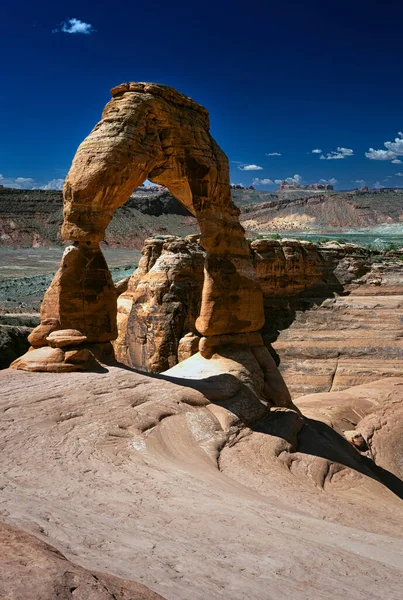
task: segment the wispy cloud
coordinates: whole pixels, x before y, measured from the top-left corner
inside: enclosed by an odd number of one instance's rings
[[[16,183],[19,183],[25,185],[32,185],[36,182],[35,181],[33,178],[27,177],[17,177],[15,180]]]
[[[352,183],[361,184],[365,184],[365,180],[361,179],[356,179],[358,180],[353,180]]]
[[[319,182],[325,184],[329,184],[334,185],[338,183],[338,180],[334,178],[329,178],[331,179],[320,179]]]
[[[327,155],[321,154],[320,159],[323,160],[339,160],[354,155],[354,151],[352,149],[341,147],[337,147],[337,150],[326,154]]]
[[[377,180],[374,184],[374,188],[377,189],[382,189],[384,186],[378,181]]]
[[[401,177],[403,177],[403,173],[399,173],[401,172],[397,173],[394,175]]]
[[[403,132],[398,132],[398,137],[393,142],[389,141],[384,143],[386,150],[380,149],[369,148],[368,152],[364,153],[366,157],[371,160],[388,160],[392,161],[399,160],[398,157],[403,155]]]
[[[311,153],[316,154],[321,154],[322,152],[322,150],[317,148],[315,150],[314,148],[311,152]]]
[[[262,167],[258,165],[250,164],[251,165],[246,164],[248,165],[242,165],[238,166],[238,169],[245,171],[254,171],[263,170],[263,167]]]
[[[282,156],[282,154],[277,152],[273,152],[269,153],[266,153],[266,156]]]
[[[392,164],[402,164],[402,160],[398,159],[394,159],[390,162],[392,162]]]
[[[267,178],[262,179],[256,178],[255,177],[252,183],[254,185],[273,185],[274,183],[271,179]]]
[[[53,33],[61,32],[71,34],[80,34],[89,35],[95,31],[94,27],[90,24],[82,21],[76,18],[69,18],[64,21],[58,26],[53,30]]]

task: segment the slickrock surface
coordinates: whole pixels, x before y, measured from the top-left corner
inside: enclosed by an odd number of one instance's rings
[[[320,393],[300,397],[295,402],[306,417],[323,421],[350,440],[363,454],[376,462],[377,466],[383,469],[388,480],[397,492],[403,493],[403,464],[401,459],[403,454],[403,387],[401,378],[390,377],[381,379],[370,384],[364,384],[347,389],[342,392]]]
[[[37,538],[13,527],[0,523],[0,594],[2,599],[23,600],[76,600],[130,600],[164,600],[161,596],[153,592],[143,585],[99,572],[88,571],[70,562],[58,551],[53,547]]]
[[[47,542],[80,568],[63,561],[83,589],[96,570],[124,579],[139,581],[169,600],[199,600],[225,598],[236,600],[271,598],[335,600],[349,598],[356,600],[400,599],[402,578],[402,502],[380,482],[392,467],[386,447],[396,449],[401,430],[390,428],[392,420],[373,435],[372,451],[379,455],[382,469],[360,453],[338,433],[317,419],[321,410],[340,405],[342,418],[346,414],[341,399],[329,394],[317,403],[308,420],[289,408],[266,409],[249,394],[252,372],[239,363],[247,358],[235,355],[208,360],[193,355],[190,379],[181,377],[182,362],[165,375],[147,376],[111,366],[105,373],[30,373],[14,370],[1,371],[0,519]],[[363,422],[380,409],[394,411],[402,402],[403,378],[347,392],[353,407],[363,406],[365,395],[372,399]],[[32,579],[34,587],[60,573],[60,555],[52,554],[46,579]],[[245,406],[261,406],[264,413],[255,412],[249,428],[236,416]],[[18,553],[23,562],[32,545],[25,537]],[[300,399],[300,408],[308,411],[308,400]],[[232,401],[244,392],[246,403]],[[97,576],[111,590],[110,580]],[[13,573],[24,573],[23,563]]]

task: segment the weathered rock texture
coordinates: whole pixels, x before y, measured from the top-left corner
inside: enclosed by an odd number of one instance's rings
[[[127,290],[118,298],[118,337],[114,344],[116,358],[128,366],[144,369],[151,372],[161,372],[175,365],[178,361],[178,347],[183,337],[181,356],[188,357],[198,351],[198,342],[200,338],[195,327],[195,323],[200,310],[203,277],[204,253],[198,242],[198,236],[182,239],[168,236],[164,239],[146,240],[139,266],[130,279]]]
[[[396,421],[398,406],[403,404],[403,378],[349,390],[349,413],[340,392],[326,394],[317,401],[302,398],[300,406],[310,419],[291,409],[265,406],[256,390],[264,387],[262,372],[250,348],[207,359],[197,355],[160,375],[145,375],[113,366],[105,373],[31,373],[13,370],[1,371],[0,418],[0,465],[1,515],[11,525],[30,532],[62,552],[68,561],[45,549],[41,555],[46,571],[39,581],[29,540],[21,539],[20,560],[16,565],[9,552],[0,579],[13,571],[16,577],[0,590],[5,598],[18,591],[25,572],[31,577],[29,591],[46,583],[50,586],[68,571],[72,587],[79,583],[71,598],[84,597],[92,574],[119,598],[115,583],[125,590],[128,583],[96,574],[100,571],[128,580],[139,581],[170,600],[263,599],[380,600],[400,600],[402,576],[402,502],[388,487],[399,493],[397,474],[402,421]],[[370,442],[378,465],[326,424],[330,407],[335,428],[352,429],[380,409],[391,411],[379,416],[383,425]],[[37,594],[34,600],[54,600],[58,595]]]
[[[169,87],[153,84],[131,83],[120,85],[112,90],[113,98],[105,108],[102,120],[78,149],[64,186],[65,218],[62,232],[65,239],[100,242],[116,208],[125,203],[133,190],[147,177],[157,183],[164,184],[197,219],[201,230],[201,242],[207,253],[201,310],[196,329],[203,335],[225,334],[259,330],[263,322],[261,293],[250,259],[249,248],[239,221],[239,211],[233,203],[230,192],[228,159],[209,134],[209,122],[207,110]]]
[[[319,249],[327,267],[320,280],[309,286],[297,295],[286,294],[282,297],[265,293],[265,313],[271,316],[271,320],[267,319],[263,335],[266,343],[272,343],[280,358],[280,369],[293,396],[310,393],[340,390],[386,377],[399,376],[403,371],[403,256],[402,252],[374,253],[356,246],[327,243]]]
[[[403,371],[402,339],[403,303],[403,277],[400,253],[376,254],[355,245],[327,243],[320,246],[295,240],[255,240],[251,245],[253,259],[259,282],[263,290],[266,321],[262,331],[266,346],[272,348],[284,377],[294,396],[306,393],[335,390],[375,380],[383,376],[397,376]],[[205,253],[195,239],[166,238],[147,240],[139,269],[131,277],[128,291],[118,298],[118,322],[119,336],[115,343],[115,351],[119,360],[129,366],[153,372],[160,372],[196,352],[198,339],[193,319],[199,308],[202,285],[199,269]]]
[[[197,219],[201,230],[201,243],[206,252],[204,264],[204,279],[199,316],[196,321],[197,331],[203,336],[216,336],[259,331],[264,321],[262,294],[251,260],[249,247],[239,220],[239,210],[231,199],[228,159],[210,135],[208,114],[205,109],[172,88],[155,84],[132,83],[120,85],[112,90],[113,97],[104,110],[102,120],[79,147],[64,185],[64,212],[63,237],[75,243],[73,258],[67,255],[46,296],[42,308],[42,320],[56,319],[59,329],[78,329],[89,342],[104,342],[116,338],[115,322],[116,298],[112,297],[110,282],[98,245],[104,239],[105,231],[116,209],[127,201],[133,189],[147,178],[166,186]],[[13,364],[17,368],[24,368],[25,361]],[[93,295],[88,298],[88,291],[93,286]],[[37,346],[43,345],[38,338],[35,331]],[[102,272],[99,282],[95,270]]]
[[[72,600],[126,600],[163,600],[163,597],[141,584],[96,571],[89,571],[71,562],[54,547],[30,534],[0,522],[0,597],[9,600]]]

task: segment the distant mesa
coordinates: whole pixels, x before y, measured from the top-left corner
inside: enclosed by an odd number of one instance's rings
[[[291,183],[284,181],[279,185],[279,191],[288,191],[303,190],[322,191],[327,190],[329,191],[334,190],[334,186],[330,184],[319,183],[315,183],[308,185],[303,185],[295,182]]]

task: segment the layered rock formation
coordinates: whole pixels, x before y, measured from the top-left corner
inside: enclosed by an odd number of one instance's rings
[[[266,322],[264,339],[273,345],[281,360],[280,369],[293,396],[310,393],[341,390],[352,386],[371,382],[383,377],[399,376],[403,371],[403,298],[402,253],[398,251],[382,254],[375,254],[356,246],[327,243],[319,250],[329,268],[323,278],[328,285],[329,293],[318,293],[318,289],[312,288],[294,298],[287,297],[275,302],[265,295],[265,312],[271,311],[274,327]]]
[[[294,397],[306,393],[336,390],[375,380],[383,376],[398,376],[403,370],[402,339],[402,308],[403,283],[400,254],[396,251],[388,254],[373,253],[359,246],[329,242],[320,246],[295,240],[255,240],[251,245],[253,260],[264,296],[265,322],[262,333],[266,346],[271,349]],[[128,292],[118,297],[118,322],[119,336],[114,344],[117,359],[129,366],[153,372],[160,372],[196,352],[198,339],[194,319],[199,307],[202,284],[200,268],[205,253],[195,239],[166,238],[147,240],[139,269],[131,277]]]
[[[201,242],[206,252],[204,264],[204,279],[200,310],[196,323],[197,331],[203,336],[208,336],[210,341],[201,345],[201,350],[210,353],[213,347],[222,344],[220,336],[236,335],[258,331],[264,322],[262,295],[251,261],[249,248],[239,221],[239,211],[231,199],[228,160],[209,133],[208,113],[204,108],[171,88],[154,84],[130,83],[112,89],[112,99],[105,108],[102,119],[78,149],[64,186],[64,212],[63,237],[75,243],[63,258],[62,266],[45,296],[41,311],[41,326],[31,334],[31,343],[42,350],[34,350],[12,365],[16,368],[37,370],[42,362],[44,370],[64,370],[91,367],[87,353],[74,355],[74,364],[61,348],[50,350],[49,332],[75,330],[82,334],[82,342],[104,343],[116,338],[115,321],[116,305],[106,267],[98,246],[116,209],[127,201],[132,191],[147,177],[166,186],[197,219],[201,230]],[[233,338],[238,343],[246,343],[244,338]]]

